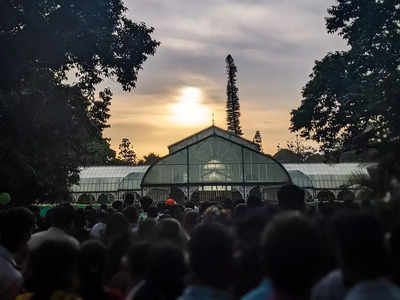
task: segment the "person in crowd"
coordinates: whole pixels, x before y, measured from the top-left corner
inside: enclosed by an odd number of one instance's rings
[[[234,293],[236,298],[240,298],[251,290],[257,287],[263,276],[263,274],[260,262],[261,260],[260,255],[261,251],[259,243],[261,235],[267,223],[273,216],[264,209],[249,209],[245,215],[234,220],[235,244],[235,254],[237,271],[235,272]]]
[[[130,235],[131,229],[128,221],[123,214],[118,212],[113,214],[108,218],[105,229],[103,238],[106,245],[110,245],[114,243],[114,242],[122,237],[126,237],[126,236]]]
[[[399,286],[400,286],[400,223],[396,223],[393,228],[391,232],[390,241],[390,247],[391,263],[392,261],[391,268],[391,277],[393,282]]]
[[[143,285],[139,287],[132,299],[135,300],[175,300],[182,294],[184,287],[184,278],[187,272],[187,267],[183,252],[178,248],[167,243],[155,244],[149,251],[148,270]]]
[[[32,289],[26,293],[17,296],[16,300],[81,300],[81,298],[76,294],[79,282],[78,267],[78,262],[79,248],[75,245],[66,239],[49,239],[43,241],[31,255],[32,279]]]
[[[107,219],[108,215],[107,216],[107,211],[103,209],[99,209],[96,214],[96,217],[97,221],[92,227],[89,234],[90,238],[95,239],[103,239],[101,238],[105,235],[105,231]]]
[[[123,300],[123,295],[119,291],[115,291],[105,288],[105,276],[107,257],[107,249],[101,241],[97,240],[90,240],[81,244],[79,256],[79,265],[80,287],[79,289],[81,297],[85,300]]]
[[[31,211],[25,208],[12,208],[0,212],[0,299],[9,300],[14,300],[19,293],[23,285],[23,276],[20,268],[15,260],[15,256],[22,253],[26,253],[27,243],[34,228],[35,219]]]
[[[209,205],[204,211],[202,215],[202,222],[205,223],[212,223],[216,222],[229,226],[231,225],[232,221],[231,211],[226,209],[221,208],[220,206],[214,205]]]
[[[346,293],[346,289],[344,283],[342,270],[338,269],[334,269],[325,276],[313,287],[312,291],[311,300],[343,300]]]
[[[153,200],[149,197],[147,196],[142,197],[140,200],[139,199],[142,209],[143,209],[146,214],[148,209],[153,204]]]
[[[90,212],[90,208],[85,210],[81,208],[80,208],[76,210],[75,211],[74,230],[73,235],[80,243],[88,239],[89,237],[90,231],[88,227],[87,226],[87,214],[89,210]]]
[[[122,213],[114,213],[108,220],[106,226],[104,240],[105,244],[107,248],[108,256],[106,271],[106,280],[108,281],[112,279],[120,270],[122,265],[122,259],[127,252],[131,245],[132,241],[132,234],[130,226],[127,220]],[[113,280],[114,284],[117,284],[117,281]]]
[[[183,227],[186,232],[190,237],[192,233],[199,221],[199,214],[193,210],[191,209],[187,210],[189,211],[185,211],[185,214],[183,220]]]
[[[262,246],[264,279],[257,288],[245,295],[242,299],[246,300],[267,299],[271,299],[278,300],[283,299],[287,300],[296,299],[309,299],[311,288],[322,274],[320,267],[323,260],[322,247],[320,236],[317,230],[309,220],[298,211],[290,211],[279,214],[272,219],[265,229],[262,235]]]
[[[140,221],[139,223],[138,234],[139,238],[143,241],[153,241],[155,237],[156,233],[156,229],[157,221],[153,218],[147,218],[145,219]]]
[[[241,204],[236,205],[233,211],[233,217],[235,220],[236,221],[246,217],[247,213],[247,205],[243,203],[239,203]]]
[[[364,213],[348,212],[339,215],[334,219],[333,226],[335,240],[337,241],[337,253],[339,265],[343,273],[343,279],[344,285],[348,290],[344,298],[346,300],[365,300],[382,299],[389,300],[400,299],[400,289],[393,283],[388,278],[390,274],[387,249],[385,245],[384,231],[380,222],[374,216]]]
[[[132,246],[128,253],[128,263],[129,271],[131,279],[131,288],[127,295],[126,300],[131,300],[135,297],[137,292],[145,283],[145,279],[150,262],[149,257],[149,253],[151,248],[151,244],[147,242],[138,242]]]
[[[250,209],[255,209],[259,208],[263,206],[263,204],[260,197],[254,196],[255,195],[251,195],[248,197],[247,204],[247,208]]]
[[[123,210],[123,214],[129,223],[130,226],[132,230],[132,232],[136,232],[137,230],[137,225],[139,216],[137,210],[134,206],[128,206]]]
[[[123,208],[123,202],[119,200],[117,200],[112,203],[112,208],[116,211],[121,211]]]
[[[296,185],[288,184],[289,185],[285,185],[280,188],[277,194],[279,205],[280,210],[294,210],[305,211],[305,194],[304,190],[297,186]]]
[[[155,205],[151,205],[147,210],[147,216],[148,218],[152,218],[156,219],[157,218],[159,213],[158,209]]]
[[[74,232],[75,220],[75,213],[74,208],[70,205],[61,205],[52,209],[51,218],[51,227],[44,231],[38,232],[32,235],[28,243],[30,251],[33,251],[39,247],[44,241],[57,239],[58,240],[64,240],[70,243],[75,247],[79,248],[79,241],[70,233]]]
[[[159,221],[156,227],[156,233],[155,240],[157,241],[168,242],[183,250],[186,249],[189,237],[181,225],[176,219],[172,218],[166,218]]]
[[[232,295],[228,292],[233,278],[234,265],[233,254],[233,239],[232,235],[224,225],[216,223],[207,223],[198,226],[193,232],[189,245],[190,264],[193,274],[191,283],[187,286],[179,300],[187,300],[208,299],[221,300],[232,299]]]
[[[169,207],[169,213],[172,217],[180,222],[182,222],[184,217],[184,208],[183,206],[179,204],[176,204]]]

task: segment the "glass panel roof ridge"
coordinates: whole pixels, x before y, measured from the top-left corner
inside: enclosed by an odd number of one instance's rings
[[[78,183],[71,186],[71,191],[76,193],[95,192],[116,192],[122,189],[126,189],[127,186],[134,190],[140,190],[140,184],[142,178],[149,166],[92,166],[88,167],[82,167],[79,174],[80,178]],[[139,177],[137,178],[131,178],[133,177]]]
[[[188,146],[196,143],[208,137],[213,135],[220,136],[241,145],[245,146],[254,150],[258,150],[258,145],[251,141],[244,138],[240,136],[236,136],[236,135],[228,131],[218,127],[214,125],[211,126],[189,136],[179,141],[168,146],[169,152],[171,154],[180,150]]]
[[[300,170],[307,174],[317,174],[321,175],[325,174],[330,175],[334,175],[349,174],[355,171],[360,171],[367,172],[368,164],[358,163],[337,163],[333,164],[323,163],[284,163],[283,165],[286,169],[291,170]]]
[[[88,178],[123,178],[127,176],[132,173],[145,173],[149,166],[91,166],[87,167],[81,167],[79,175],[81,179]]]

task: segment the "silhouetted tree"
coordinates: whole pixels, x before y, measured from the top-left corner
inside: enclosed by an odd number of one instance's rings
[[[136,154],[133,148],[132,144],[128,138],[122,138],[119,148],[118,158],[124,162],[129,165],[135,165],[136,163]]]
[[[297,135],[294,140],[290,140],[286,142],[286,147],[282,148],[278,143],[277,148],[277,152],[273,157],[282,163],[294,163],[317,162],[324,162],[325,160],[324,155],[320,154],[318,149],[306,144],[304,140]]]
[[[94,162],[98,164],[112,160],[113,153],[102,134],[104,128],[108,127],[109,110],[112,94],[110,90],[106,89],[96,95],[96,86],[106,78],[115,78],[125,91],[135,88],[138,73],[147,57],[154,54],[159,43],[151,38],[153,28],[147,27],[144,23],[136,24],[125,16],[126,8],[121,0],[92,0],[89,5],[87,1],[59,0],[52,1],[42,0],[34,1],[0,1],[0,51],[0,191],[8,191],[12,196],[14,203],[27,203],[37,198],[44,201],[60,199],[66,195],[70,185],[77,182],[80,166]]]
[[[144,155],[143,159],[141,159],[136,163],[139,165],[150,165],[152,164],[160,158],[161,157],[153,152],[148,153],[150,154]]]
[[[262,138],[259,130],[257,130],[253,139],[253,142],[258,145],[259,151],[262,152],[263,152],[262,143]]]
[[[278,150],[273,156],[273,158],[282,163],[301,163],[301,161],[297,154],[296,154],[292,151],[285,148],[279,148],[278,146]]]
[[[230,54],[225,58],[226,64],[226,69],[228,77],[227,88],[227,103],[226,107],[227,117],[227,130],[239,136],[243,135],[240,124],[240,107],[238,93],[238,88],[236,84],[237,78],[236,80],[237,67],[236,67],[232,56]]]
[[[327,29],[329,33],[336,33],[347,41],[349,46],[347,50],[329,53],[320,61],[316,61],[311,78],[302,91],[303,100],[300,106],[291,112],[291,131],[300,131],[301,136],[314,140],[322,144],[324,152],[338,152],[375,147],[385,154],[394,145],[400,141],[400,70],[399,66],[400,48],[400,32],[398,26],[400,18],[399,1],[352,0],[348,1],[338,0],[335,5],[328,9],[329,16],[326,20]]]

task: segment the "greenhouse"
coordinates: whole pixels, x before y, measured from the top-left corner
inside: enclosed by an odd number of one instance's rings
[[[342,200],[344,193],[348,194],[352,192],[355,196],[359,191],[359,187],[353,183],[356,178],[360,176],[369,176],[368,169],[374,165],[370,163],[340,163],[336,164],[314,163],[301,163],[299,164],[284,164],[284,166],[288,171],[294,184],[299,186],[306,190],[309,198],[317,198],[320,200],[333,200],[335,199]]]
[[[80,202],[111,202],[115,200],[123,200],[127,197],[134,197],[136,200],[140,195],[141,188],[140,186],[142,178],[149,166],[93,166],[80,169],[80,177],[79,184],[72,186],[71,190],[74,200]]]
[[[276,191],[283,185],[293,183],[305,189],[309,200],[317,198],[322,200],[341,199],[345,193],[353,193],[358,190],[350,184],[353,178],[359,175],[368,176],[368,165],[356,163],[326,164],[321,163],[303,164],[281,164],[269,156],[258,151],[258,146],[252,142],[232,134],[215,126],[211,126],[168,147],[170,153],[149,166],[99,166],[82,168],[80,174],[80,182],[71,189],[74,200],[80,202],[111,202],[115,200],[136,199],[142,196],[148,196],[157,201],[161,201],[172,198],[179,202],[189,199],[199,201],[222,198],[229,198],[235,200],[247,200],[250,194],[259,196],[264,200],[277,201]]]
[[[171,153],[148,168],[144,176],[141,185],[145,194],[157,191],[163,198],[171,196],[179,200],[185,199],[206,200],[221,197],[227,197],[233,199],[246,199],[250,193],[257,191],[270,191],[274,192],[281,186],[291,182],[290,176],[280,163],[276,161],[271,157],[258,151],[258,146],[250,141],[243,139],[217,127],[213,126],[168,147]]]
[[[135,199],[140,196],[149,196],[158,202],[172,197],[178,201],[186,199],[203,200],[225,197],[233,199],[246,199],[252,192],[273,194],[283,185],[291,182],[290,176],[281,164],[269,156],[259,152],[256,144],[214,126],[212,126],[200,132],[174,144],[168,147],[170,153],[150,166],[133,167],[129,166],[107,167],[88,167],[81,170],[79,184],[73,186],[71,190],[75,201],[96,201],[107,198],[108,201],[125,199],[127,195],[133,196]]]

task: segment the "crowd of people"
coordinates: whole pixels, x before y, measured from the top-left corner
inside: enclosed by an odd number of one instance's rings
[[[304,201],[304,190],[292,185],[281,187],[278,193],[279,205],[272,206],[253,196],[246,201],[235,203],[228,199],[217,199],[200,203],[167,201],[155,204],[151,198],[144,197],[138,201],[115,201],[112,206],[77,208],[69,204],[60,204],[47,212],[45,217],[41,216],[39,207],[9,207],[0,211],[0,300],[168,300],[172,299],[187,300],[207,299],[280,300],[302,299],[323,300],[400,299],[400,227],[395,222],[396,216],[382,210],[376,205],[359,205],[352,199],[333,209],[308,209]]]

